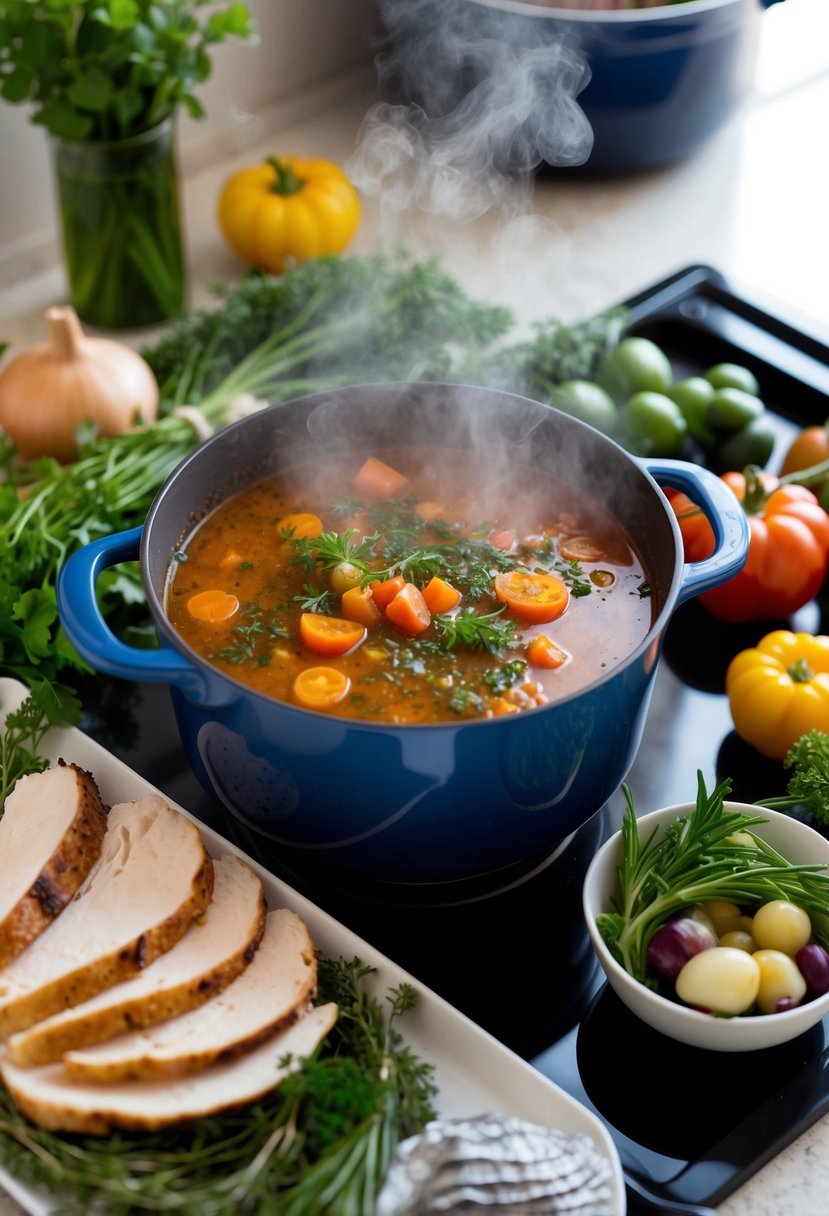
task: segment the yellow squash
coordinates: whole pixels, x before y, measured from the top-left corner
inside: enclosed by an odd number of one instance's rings
[[[772,759],[782,760],[800,736],[813,729],[829,733],[829,637],[785,630],[775,630],[764,636],[756,646],[739,652],[729,665],[726,675],[726,690],[736,732],[741,738]]]
[[[258,166],[243,169],[230,176],[221,190],[218,205],[218,222],[230,246],[247,265],[280,274],[287,262],[300,262],[309,258],[339,253],[347,246],[359,224],[361,209],[357,192],[340,167],[324,159],[302,160],[293,156],[269,158]]]

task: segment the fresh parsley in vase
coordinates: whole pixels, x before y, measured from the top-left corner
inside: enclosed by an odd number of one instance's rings
[[[180,104],[195,118],[205,113],[194,91],[211,75],[211,46],[230,38],[255,41],[255,25],[243,3],[209,5],[201,0],[4,0],[0,5],[0,95],[9,102],[33,105],[32,120],[51,134],[71,303],[84,321],[103,328],[126,329],[154,324],[181,313],[185,303],[185,279],[173,127]]]

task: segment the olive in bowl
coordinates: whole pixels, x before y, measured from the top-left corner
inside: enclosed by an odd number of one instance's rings
[[[725,801],[722,788],[709,797],[702,785],[699,801],[665,808],[635,819],[630,808],[623,829],[610,838],[595,855],[583,882],[583,908],[589,936],[611,988],[634,1014],[656,1031],[685,1044],[716,1051],[752,1051],[780,1045],[813,1028],[829,1011],[829,944],[824,909],[829,912],[829,841],[809,826],[785,814],[749,804]],[[694,854],[704,835],[704,855],[729,876],[724,884],[725,898],[694,870]],[[654,874],[664,876],[670,864],[673,875],[685,875],[674,891],[652,881]],[[779,889],[766,898],[777,869]],[[692,897],[680,907],[682,888]],[[685,852],[676,860],[676,847]]]

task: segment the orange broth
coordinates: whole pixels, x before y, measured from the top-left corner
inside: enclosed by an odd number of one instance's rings
[[[652,605],[645,568],[620,524],[589,497],[552,488],[549,473],[514,463],[503,480],[485,473],[500,466],[484,452],[409,449],[364,455],[346,452],[328,466],[295,466],[253,485],[223,503],[198,526],[172,561],[165,602],[168,618],[190,647],[223,672],[269,697],[347,718],[399,724],[424,724],[518,713],[572,693],[609,672],[637,647],[652,624]]]

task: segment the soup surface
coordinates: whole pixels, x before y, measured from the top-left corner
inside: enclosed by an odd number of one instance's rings
[[[500,463],[483,452],[408,449],[371,454],[345,453],[327,467],[299,465],[257,483],[225,502],[201,523],[172,561],[165,599],[169,619],[187,643],[213,665],[265,695],[338,716],[393,723],[426,724],[523,712],[575,691],[608,672],[634,650],[652,625],[652,604],[645,570],[621,526],[586,494],[576,497],[551,483],[549,474],[513,463],[506,478],[491,473]]]

